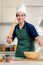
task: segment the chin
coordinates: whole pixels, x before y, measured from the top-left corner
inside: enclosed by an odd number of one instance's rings
[[[19,21],[19,23],[23,23],[23,21]]]

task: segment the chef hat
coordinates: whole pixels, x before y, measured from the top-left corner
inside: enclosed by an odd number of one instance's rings
[[[25,5],[21,5],[21,6],[17,8],[16,14],[19,12],[23,12],[26,16],[26,9]]]

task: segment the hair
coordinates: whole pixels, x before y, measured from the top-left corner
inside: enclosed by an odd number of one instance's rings
[[[16,13],[16,18],[18,15],[18,13]],[[24,14],[26,17],[25,13]]]

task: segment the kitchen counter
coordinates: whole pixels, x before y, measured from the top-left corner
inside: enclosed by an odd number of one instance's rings
[[[15,52],[0,52],[0,55],[4,56],[7,55],[14,56],[14,59],[17,60],[33,60],[31,59],[26,59],[18,57],[15,57]],[[43,52],[41,52],[39,58],[35,60],[37,61],[38,60],[39,61],[43,61]]]
[[[16,58],[14,60],[14,58],[10,60],[12,61],[8,62],[4,62],[6,61],[0,62],[0,65],[2,64],[3,65],[13,65],[11,64],[20,65],[20,64],[27,65],[33,65],[34,62],[34,65],[43,65],[43,53],[41,51],[41,54],[39,58],[40,59],[34,60],[26,59],[20,58]],[[4,53],[5,53],[5,52],[4,51]],[[6,51],[6,53],[7,53],[7,52]],[[12,51],[12,53],[13,53],[13,52]]]
[[[1,61],[0,65],[22,65],[20,64],[27,65],[34,65],[32,64],[37,65],[43,65],[43,61],[15,61],[13,62],[13,61],[8,63],[4,62],[2,63]]]

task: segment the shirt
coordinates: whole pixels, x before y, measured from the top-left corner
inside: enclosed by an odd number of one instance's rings
[[[28,23],[25,21],[24,20],[25,23],[23,27],[26,27],[27,32],[30,37],[34,40],[38,35],[39,37],[39,35],[36,30],[34,26],[32,24]],[[16,32],[16,28],[18,27],[19,29],[19,25],[18,23],[15,27],[14,31],[12,35],[12,40],[16,39],[14,38],[17,37]]]

